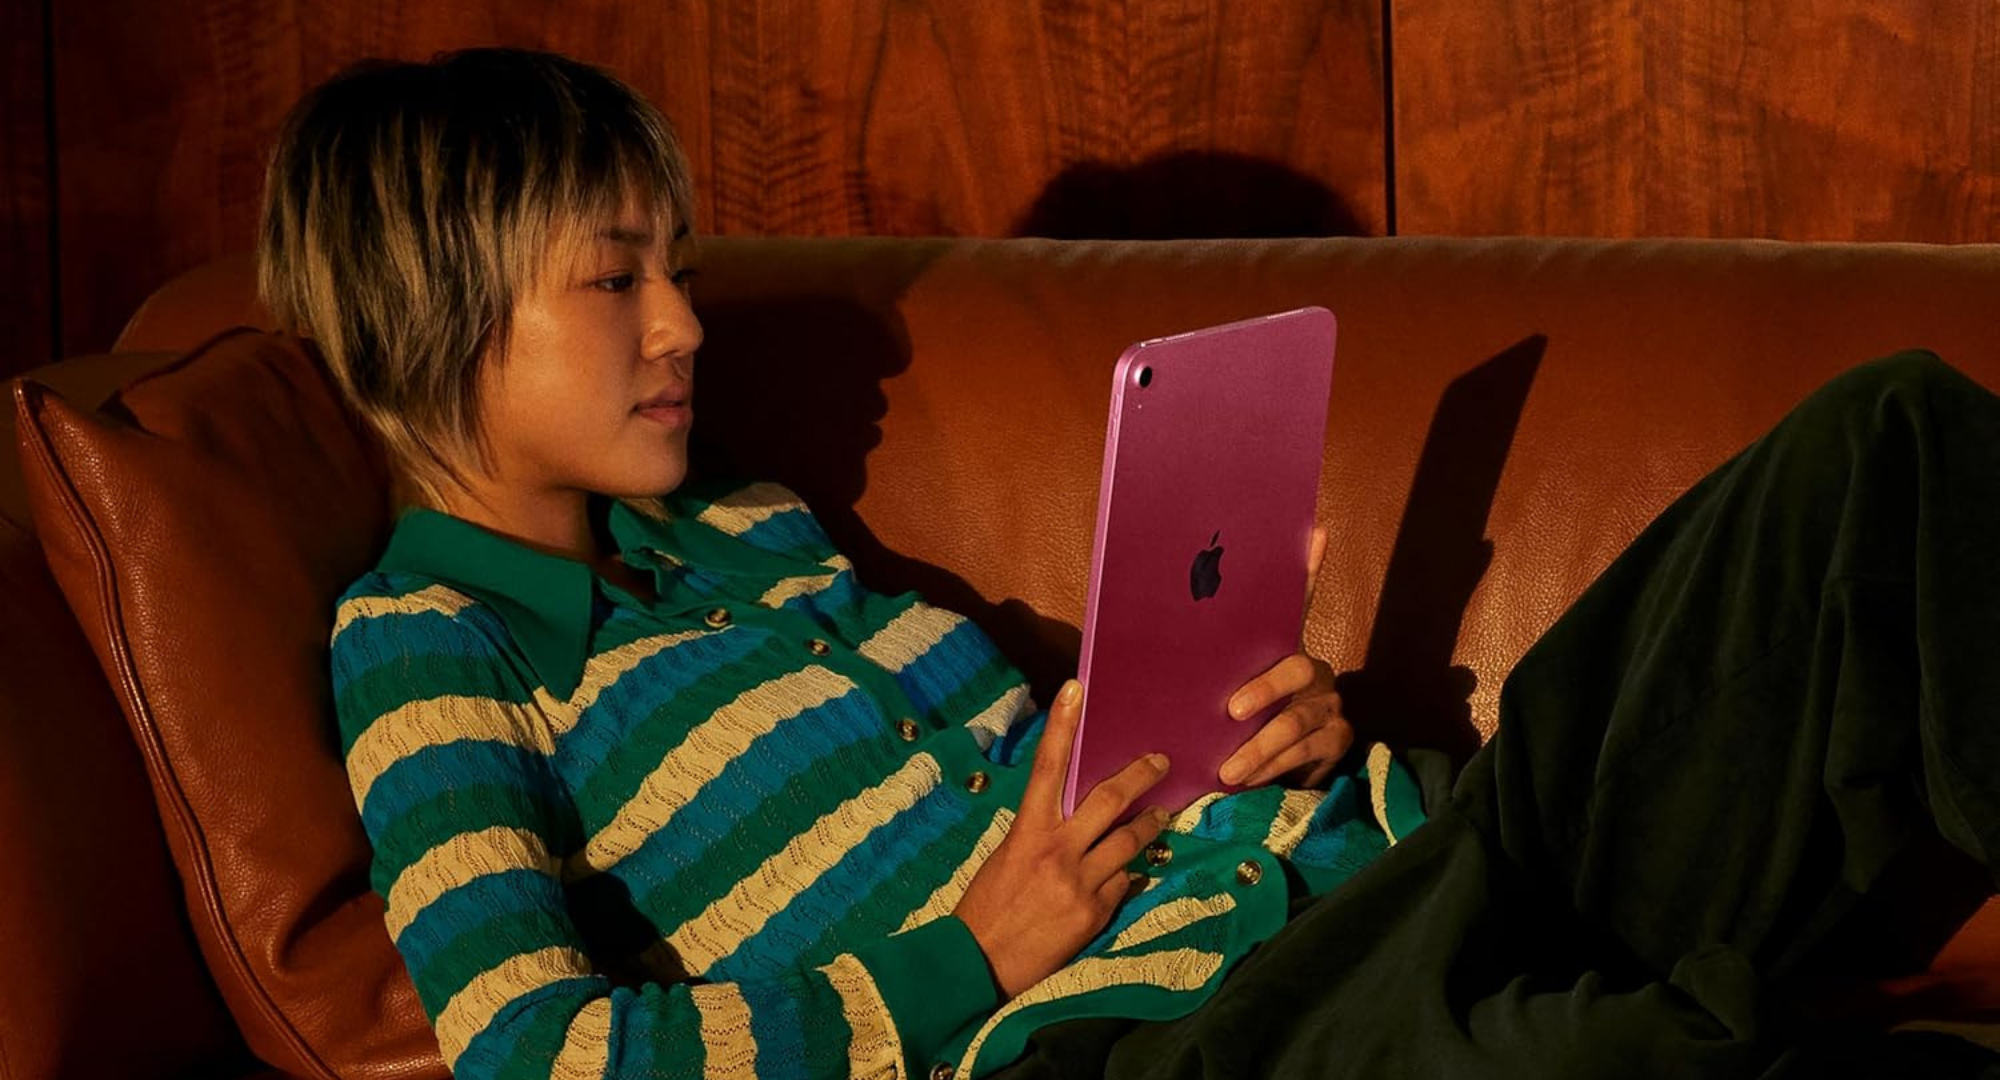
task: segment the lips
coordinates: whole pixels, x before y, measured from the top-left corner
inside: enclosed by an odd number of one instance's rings
[[[675,388],[650,397],[640,402],[635,408],[642,411],[655,408],[676,407],[686,407],[688,395],[685,388]]]
[[[643,400],[633,410],[642,417],[676,427],[686,427],[691,421],[691,410],[689,406],[687,388],[682,387],[668,390]]]

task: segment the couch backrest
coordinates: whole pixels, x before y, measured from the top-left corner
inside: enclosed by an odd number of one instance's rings
[[[2000,290],[2000,246],[1822,245],[1752,242],[1412,239],[1126,243],[912,240],[707,240],[695,297],[709,335],[697,367],[697,463],[779,478],[806,496],[876,588],[916,588],[981,620],[1047,693],[1075,662],[1112,361],[1130,341],[1305,304],[1327,305],[1341,320],[1320,505],[1332,539],[1306,638],[1341,671],[1351,714],[1391,735],[1466,752],[1493,729],[1503,674],[1576,594],[1674,496],[1763,431],[1817,384],[1848,366],[1910,346],[1927,346],[1990,386],[2000,386],[2000,338],[1990,314]],[[258,319],[245,258],[212,264],[160,291],[127,327],[120,349],[186,348],[226,323]]]

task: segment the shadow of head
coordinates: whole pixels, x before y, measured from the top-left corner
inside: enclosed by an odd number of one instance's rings
[[[874,591],[893,594],[915,589],[929,602],[972,618],[995,640],[1004,655],[1027,674],[1044,700],[1074,669],[1080,637],[1074,626],[1044,615],[1019,599],[988,600],[957,572],[885,546],[855,509],[868,484],[867,457],[880,443],[888,403],[883,384],[909,367],[912,349],[900,317],[890,305],[877,308],[850,297],[802,296],[706,305],[699,310],[707,336],[696,371],[696,418],[689,451],[696,476],[779,481],[803,496],[834,544],[851,559],[860,580]]]
[[[1072,239],[1140,239],[1364,236],[1361,223],[1343,199],[1320,181],[1278,163],[1243,155],[1205,151],[1186,151],[1155,157],[1128,167],[1089,161],[1070,166],[1049,183],[1014,230],[1015,235]]]
[[[797,296],[703,306],[699,312],[707,336],[695,373],[695,423],[690,442],[691,470],[699,476],[778,481],[796,490],[822,514],[835,507],[851,507],[866,489],[866,458],[881,440],[880,425],[888,406],[882,383],[908,367],[910,351],[900,318],[891,310],[877,310],[845,296]]]

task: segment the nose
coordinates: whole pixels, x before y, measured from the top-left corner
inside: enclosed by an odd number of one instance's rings
[[[647,359],[671,359],[682,365],[690,364],[704,337],[703,329],[684,290],[670,281],[661,280],[647,283],[648,299],[642,349]]]

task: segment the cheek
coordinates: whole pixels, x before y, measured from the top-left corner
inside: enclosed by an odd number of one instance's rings
[[[511,408],[521,422],[552,430],[556,438],[573,437],[584,433],[566,428],[598,426],[620,418],[629,411],[629,389],[614,372],[557,355],[540,357],[538,362],[511,373],[508,395]]]

